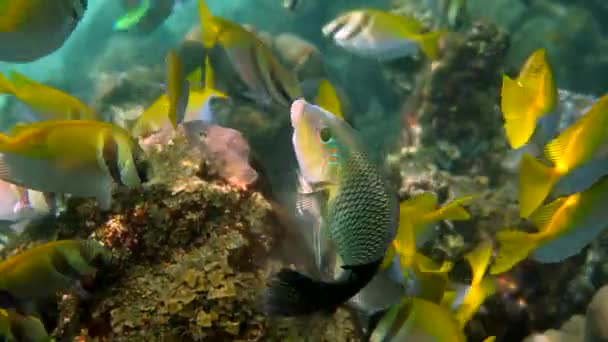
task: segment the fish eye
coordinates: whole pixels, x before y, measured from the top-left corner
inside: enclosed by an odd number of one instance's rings
[[[319,136],[322,142],[325,143],[329,142],[332,138],[332,134],[330,128],[326,127],[322,127],[319,132]]]

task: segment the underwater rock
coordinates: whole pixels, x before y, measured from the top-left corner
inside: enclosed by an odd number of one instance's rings
[[[542,333],[538,333],[527,337],[522,341],[526,342],[535,342],[539,341],[548,342],[583,342],[583,334],[585,327],[585,318],[581,315],[575,315],[570,320],[563,324],[559,330],[555,329],[550,329]]]
[[[593,342],[608,341],[608,285],[601,288],[594,296],[587,309],[586,315],[585,334],[584,342]]]
[[[417,114],[421,127],[421,141],[424,148],[428,148],[436,164],[441,168],[457,173],[469,173],[485,175],[493,180],[500,171],[500,163],[506,151],[506,145],[502,127],[503,121],[496,105],[499,100],[499,92],[504,65],[504,60],[509,44],[508,35],[490,23],[480,21],[474,23],[471,29],[462,36],[456,35],[447,38],[443,57],[437,62],[431,65],[422,93],[422,101]]]
[[[129,69],[123,72],[116,71],[98,72],[95,76],[95,84],[94,95],[91,102],[91,107],[102,116],[104,120],[111,121],[120,126],[125,128],[129,128],[131,123],[142,113],[146,106],[152,103],[159,95],[165,91],[161,85],[165,77],[165,70],[160,66],[150,68],[141,66]]]
[[[508,60],[510,65],[519,65],[534,50],[541,46],[546,48],[558,84],[562,87],[597,94],[602,93],[608,85],[605,78],[601,77],[608,69],[608,60],[603,52],[607,49],[608,42],[605,38],[606,26],[606,2],[601,0],[573,1],[546,0],[524,1],[498,0],[494,1],[476,0],[468,0],[468,7],[472,16],[478,18],[482,17],[489,18],[508,31],[512,38],[512,47],[509,52]]]

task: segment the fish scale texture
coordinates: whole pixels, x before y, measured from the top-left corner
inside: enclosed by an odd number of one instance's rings
[[[387,247],[395,233],[395,220],[392,205],[392,198],[389,194],[383,179],[378,170],[369,160],[364,153],[351,153],[344,168],[343,180],[336,196],[329,207],[329,224],[331,236],[337,247],[338,253],[346,266],[354,266],[367,264],[382,259]]]

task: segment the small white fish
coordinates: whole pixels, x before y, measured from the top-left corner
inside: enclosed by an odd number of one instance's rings
[[[360,9],[347,12],[325,25],[322,29],[324,35],[333,39],[338,45],[354,54],[364,57],[375,58],[381,60],[390,60],[416,54],[421,49],[429,58],[434,59],[438,58],[439,40],[443,35],[443,31],[424,32],[423,26],[416,18],[402,16],[387,12],[373,9]]]

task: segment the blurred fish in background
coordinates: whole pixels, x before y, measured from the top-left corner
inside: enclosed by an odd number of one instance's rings
[[[30,62],[45,56],[60,48],[75,29],[84,15],[88,4],[88,0],[59,0],[55,1],[41,0],[2,0],[0,4],[0,60],[19,63]]]
[[[122,0],[123,8],[125,9],[125,13],[114,21],[113,28],[116,31],[136,31],[140,33],[151,33],[164,23],[167,18],[186,1],[172,0]]]

